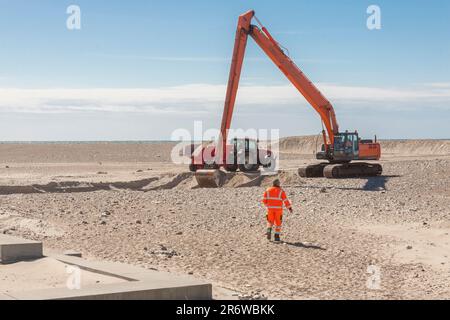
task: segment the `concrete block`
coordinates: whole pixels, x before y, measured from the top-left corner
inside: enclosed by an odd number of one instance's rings
[[[53,258],[64,263],[77,266],[81,269],[109,276],[115,277],[130,281],[127,283],[122,283],[106,285],[99,288],[90,288],[77,292],[68,292],[61,289],[59,293],[61,299],[104,299],[108,300],[123,299],[164,300],[168,299],[181,300],[212,300],[212,286],[211,284],[186,275],[175,275],[171,273],[144,269],[143,268],[120,263],[93,261],[85,260],[77,257],[61,255],[54,255]]]
[[[5,300],[9,299],[18,300],[208,300],[212,299],[212,285],[204,281],[196,279],[192,276],[178,275],[146,269],[121,263],[90,261],[74,256],[64,255],[50,255],[45,259],[52,259],[70,265],[76,266],[83,270],[116,278],[126,280],[121,282],[98,285],[92,285],[83,287],[79,290],[71,290],[65,287],[57,288],[22,291],[11,291],[0,293],[0,300]],[[17,238],[7,237],[3,237],[3,244],[18,244]],[[34,256],[42,254],[42,244],[39,250],[32,252]],[[29,245],[34,244],[34,242],[25,242]],[[19,239],[23,245],[24,240]]]
[[[187,286],[179,283],[177,287],[170,287],[156,285],[145,281],[132,282],[116,284],[110,284],[96,287],[84,288],[77,290],[70,290],[65,288],[55,289],[50,289],[22,292],[11,292],[10,294],[14,299],[21,300],[210,300],[212,296],[212,289],[211,285],[203,285],[203,284]]]
[[[14,298],[6,294],[0,293],[0,301],[7,300],[15,300]]]
[[[33,241],[10,236],[1,234],[0,237],[0,264],[10,263],[27,260],[37,259],[43,257],[43,249],[42,242]]]

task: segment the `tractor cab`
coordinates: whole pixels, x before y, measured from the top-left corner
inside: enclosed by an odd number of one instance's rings
[[[231,143],[228,153],[227,161],[227,165],[226,167],[227,171],[235,171],[238,169],[243,172],[253,172],[258,170],[261,166],[266,168],[271,166],[271,159],[272,155],[271,151],[267,150],[260,149],[259,145],[259,141],[254,139],[248,138],[234,138]],[[228,161],[231,159],[233,161]]]
[[[258,141],[253,139],[245,138],[246,139],[238,138],[234,138],[232,141],[232,153],[230,154],[233,158],[233,164],[237,167],[243,171],[253,171],[259,169],[258,156]]]
[[[240,152],[244,152],[247,154],[251,153],[255,153],[255,155],[258,151],[258,141],[256,140],[247,138],[243,139],[234,138],[233,140],[233,144],[235,149],[238,153]]]
[[[333,156],[333,160],[338,161],[344,161],[344,162],[353,160],[358,159],[359,155],[359,136],[357,132],[351,132],[345,131],[347,132],[335,134],[334,141]]]

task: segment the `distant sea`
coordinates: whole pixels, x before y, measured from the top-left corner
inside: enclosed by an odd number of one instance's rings
[[[141,140],[107,141],[101,141],[0,141],[0,145],[5,144],[151,144],[172,143],[178,143],[182,141],[162,140]],[[446,141],[450,140],[450,138],[446,139],[440,139],[424,138],[422,139],[379,139],[379,141],[408,141],[412,140],[419,141],[423,140],[432,141]],[[194,144],[201,143],[201,141],[193,141]]]
[[[135,140],[131,141],[0,141],[0,144],[150,144],[173,143],[178,143],[178,141],[162,140],[147,140],[149,141],[144,140],[140,141]]]

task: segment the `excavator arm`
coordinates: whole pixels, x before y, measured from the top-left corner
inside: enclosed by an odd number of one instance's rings
[[[239,17],[234,49],[227,90],[221,126],[221,139],[218,148],[221,151],[226,144],[228,136],[228,131],[230,128],[243,64],[248,37],[250,35],[258,45],[313,107],[319,114],[326,129],[328,137],[323,132],[325,149],[334,144],[334,137],[339,131],[339,129],[334,110],[331,104],[316,87],[284,52],[265,27],[261,25],[261,29],[251,23],[255,15],[255,11],[249,11]]]
[[[355,177],[376,176],[382,173],[382,165],[370,163],[350,163],[355,160],[378,160],[381,155],[381,148],[379,143],[360,139],[357,132],[340,132],[333,106],[331,104],[288,56],[284,52],[268,31],[255,16],[255,11],[249,11],[239,17],[229,78],[221,125],[221,135],[215,147],[211,149],[215,158],[213,164],[217,167],[212,170],[197,170],[196,177],[200,186],[219,186],[222,180],[223,173],[219,169],[226,162],[228,133],[231,125],[239,84],[248,39],[249,35],[289,80],[320,116],[325,129],[323,130],[324,150],[316,154],[316,158],[320,160],[326,160],[330,163],[313,164],[298,169],[299,175],[303,177],[321,177],[334,178]],[[251,25],[254,18],[260,26]],[[197,169],[194,164],[193,169]]]

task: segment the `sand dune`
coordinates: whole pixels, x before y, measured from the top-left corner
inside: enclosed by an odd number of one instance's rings
[[[0,144],[0,164],[17,163],[110,163],[115,162],[120,163],[171,162],[170,154],[176,143],[166,142],[150,143],[146,142],[138,143],[120,143],[104,142],[102,143],[41,143],[37,144],[27,143]],[[418,155],[450,155],[450,140],[380,140],[383,155],[413,156]],[[312,136],[290,137],[280,139],[279,146],[280,152],[306,155],[310,156],[320,150],[322,142],[321,135]]]
[[[383,155],[411,156],[426,155],[450,155],[450,140],[380,140]],[[306,136],[281,138],[279,146],[281,152],[297,153],[299,154],[310,155],[321,149],[322,139],[318,134],[317,136]]]
[[[402,155],[450,155],[450,140],[382,140],[381,142],[382,150],[384,154]]]

